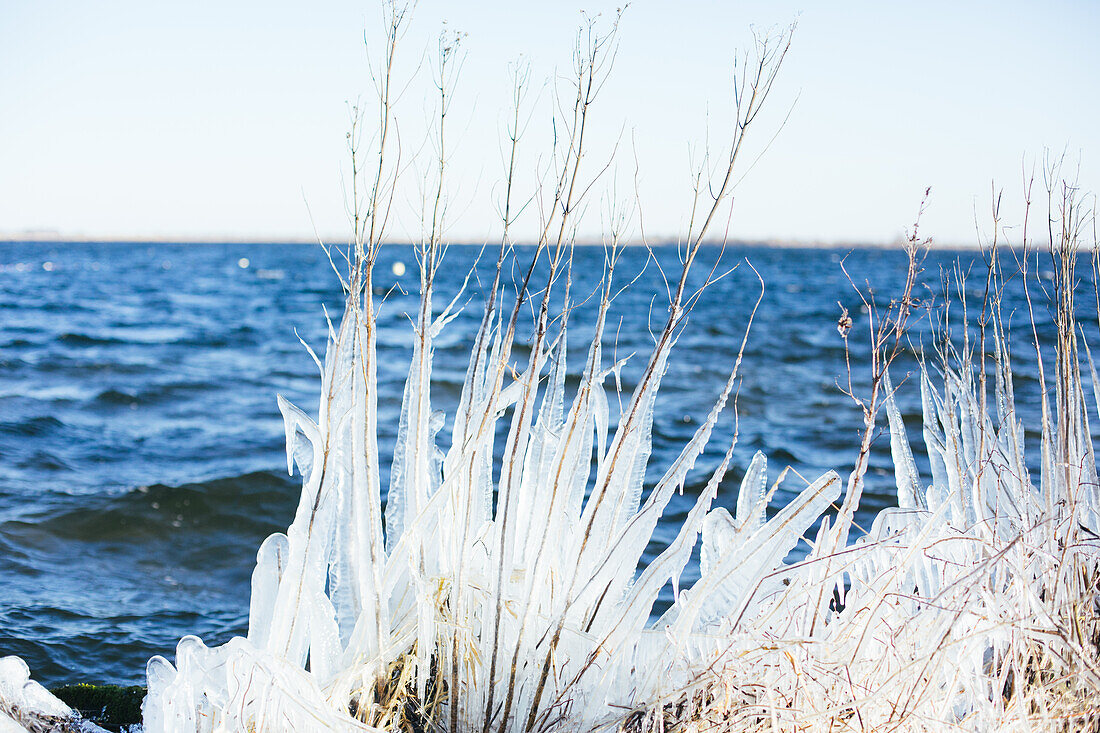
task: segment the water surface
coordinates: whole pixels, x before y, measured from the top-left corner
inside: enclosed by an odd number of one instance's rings
[[[287,474],[276,392],[314,413],[320,376],[298,337],[322,351],[326,329],[322,305],[335,320],[343,307],[336,277],[319,247],[295,245],[81,244],[0,244],[0,655],[19,654],[46,685],[83,681],[142,683],[146,658],[154,654],[172,655],[177,639],[192,632],[213,645],[246,631],[250,574],[261,539],[290,523],[300,484]],[[844,252],[727,247],[719,272],[748,257],[767,286],[749,341],[737,406],[739,439],[723,502],[733,502],[741,472],[758,449],[769,455],[771,479],[790,468],[779,503],[825,470],[850,468],[858,446],[862,415],[836,384],[846,379],[844,342],[835,328],[842,305],[857,319],[850,338],[855,389],[865,388],[868,358],[866,312],[840,264]],[[696,304],[671,361],[658,404],[648,482],[657,480],[707,412],[731,369],[760,286],[754,271],[743,265],[708,289]],[[634,355],[623,372],[623,389],[630,391],[667,313],[668,295],[660,275],[677,269],[676,247],[657,248],[658,269],[644,249],[627,249],[620,264],[619,282],[641,277],[614,302],[608,328],[607,358]],[[379,319],[380,444],[383,456],[392,451],[409,347],[418,280],[409,248],[383,248],[378,279],[388,293]],[[433,400],[449,413],[456,402],[492,264],[485,254],[464,299],[470,303],[438,340]],[[670,540],[733,436],[733,412],[729,410],[683,493],[673,499],[649,556]],[[897,292],[905,272],[902,253],[862,249],[848,254],[844,266],[857,282],[871,281],[881,303]],[[1039,403],[1029,331],[1018,328],[1014,357],[1021,371],[1017,394],[1033,448]],[[860,522],[893,503],[893,478],[886,438],[876,442]],[[934,253],[925,261],[919,298],[928,303],[940,292],[939,275],[959,262],[984,278],[984,266],[976,254]],[[438,285],[440,308],[457,291],[480,249],[452,246]],[[603,262],[602,249],[576,250],[572,293],[581,301],[596,289]],[[579,379],[594,306],[590,300],[571,318],[570,379]],[[902,386],[900,403],[914,441],[919,444],[919,395],[913,382]],[[1016,326],[1025,326],[1023,293],[1013,288],[1004,307]],[[705,250],[693,285],[698,285],[721,251]],[[928,342],[928,318],[915,323],[913,339]],[[395,260],[410,266],[401,278],[391,275]],[[896,368],[895,382],[905,377],[909,362]],[[1050,342],[1048,326],[1040,328],[1040,341]]]

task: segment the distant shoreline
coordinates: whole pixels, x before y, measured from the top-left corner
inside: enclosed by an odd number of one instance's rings
[[[246,238],[131,238],[61,237],[0,235],[0,246],[11,245],[41,245],[46,246],[99,244],[112,245],[225,246],[302,245],[317,246],[319,241],[296,238],[270,238],[266,239]],[[724,243],[726,247],[747,249],[810,250],[848,251],[853,250],[900,250],[904,242],[896,241],[879,243],[873,242],[809,242],[797,240],[731,240]],[[977,244],[941,243],[933,240],[932,249],[939,252],[977,252],[981,247]],[[497,243],[454,242],[447,246],[476,247],[486,246],[495,247]],[[678,245],[674,240],[658,240],[648,243],[653,247],[665,247]],[[579,247],[601,247],[603,242],[583,240],[575,243]],[[346,240],[341,237],[322,241],[335,246],[345,244]],[[386,242],[387,245],[411,246],[413,242],[405,240]],[[1003,243],[998,248],[1018,250],[1023,248],[1018,244],[1007,245]],[[722,241],[707,241],[703,246],[712,247],[724,246]],[[633,248],[646,246],[640,242],[629,242],[622,246]],[[515,247],[531,247],[530,243],[518,242]]]

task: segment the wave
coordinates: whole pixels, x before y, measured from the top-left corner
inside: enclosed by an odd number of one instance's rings
[[[52,416],[39,416],[14,422],[0,422],[0,433],[2,433],[24,437],[37,437],[44,436],[66,427],[60,419]]]
[[[175,486],[156,484],[131,489],[121,494],[83,496],[78,505],[56,506],[0,524],[3,532],[25,536],[29,534],[44,535],[66,542],[109,542],[117,540],[129,543],[158,536],[185,527],[189,536],[213,533],[242,536],[260,535],[285,524],[293,514],[297,490],[291,480],[269,471],[259,471]]]
[[[181,399],[185,393],[190,394],[198,393],[216,389],[216,385],[194,382],[180,382],[155,385],[133,391],[117,388],[110,388],[98,394],[95,398],[96,402],[112,405],[128,406],[142,404],[152,404],[164,402],[170,402]]]
[[[86,334],[66,332],[59,335],[56,340],[67,345],[80,346],[90,346],[111,345],[126,344],[127,340],[114,337],[104,336],[95,336]]]

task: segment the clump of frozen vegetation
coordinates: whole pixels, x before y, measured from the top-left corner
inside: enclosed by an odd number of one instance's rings
[[[771,587],[756,588],[757,608],[726,620],[727,653],[700,677],[698,685],[633,722],[634,729],[669,718],[689,720],[700,729],[768,730],[1096,730],[1100,723],[1100,490],[1082,373],[1091,374],[1091,397],[1100,412],[1100,383],[1075,313],[1074,294],[1082,232],[1094,219],[1071,184],[1053,184],[1058,167],[1048,169],[1051,227],[1047,244],[1053,271],[1048,299],[1058,337],[1045,355],[1034,326],[1035,364],[1042,389],[1041,424],[1031,426],[1041,455],[1039,476],[1030,475],[1025,458],[1025,428],[1016,411],[1009,341],[1000,305],[1007,281],[1021,282],[1031,311],[1027,253],[1008,277],[999,269],[996,240],[987,252],[986,296],[974,329],[964,315],[962,346],[943,339],[934,363],[921,363],[917,377],[923,406],[923,440],[933,475],[930,485],[921,481],[887,372],[910,299],[910,288],[889,307],[873,334],[872,390],[882,390],[881,399],[859,400],[871,431],[879,403],[886,412],[899,506],[879,512],[868,532],[846,548],[843,540],[852,525],[848,510],[863,478],[859,461],[850,478],[844,503],[831,528],[824,518],[807,560],[774,573]],[[1093,283],[1100,273],[1093,239]]]
[[[705,664],[723,658],[728,641],[720,628],[735,613],[756,610],[752,592],[780,563],[814,521],[841,495],[839,476],[823,476],[768,522],[765,457],[757,456],[739,495],[736,518],[723,509],[711,511],[735,447],[731,444],[674,542],[636,578],[634,572],[666,506],[701,455],[737,381],[740,355],[731,355],[731,374],[709,415],[656,486],[643,496],[655,397],[694,295],[687,287],[689,269],[728,193],[742,140],[769,92],[787,45],[760,44],[758,64],[739,83],[738,123],[723,182],[690,239],[663,330],[628,403],[611,426],[607,384],[622,366],[606,360],[602,347],[606,314],[614,293],[617,246],[611,245],[584,374],[573,396],[565,399],[566,342],[572,306],[569,265],[573,213],[587,184],[581,177],[583,134],[613,40],[589,26],[577,56],[576,97],[536,254],[511,304],[503,304],[501,275],[508,253],[513,171],[509,171],[496,276],[476,338],[446,451],[434,439],[444,420],[430,405],[433,342],[453,315],[452,306],[433,312],[433,285],[444,252],[440,242],[444,136],[439,126],[437,192],[429,200],[425,238],[417,245],[421,297],[384,518],[377,441],[377,354],[373,270],[381,239],[388,175],[380,167],[363,204],[354,198],[354,240],[347,255],[345,312],[331,330],[321,370],[321,400],[316,419],[282,400],[289,465],[304,476],[302,498],[290,529],[263,542],[253,577],[249,635],[212,650],[191,636],[180,642],[175,665],[159,657],[148,663],[147,731],[356,730],[438,726],[452,730],[589,729],[616,723],[627,712],[691,682]],[[696,589],[685,591],[656,627],[649,621],[658,592],[681,574],[702,532],[705,573]],[[513,370],[516,329],[528,304],[536,315],[528,358]],[[390,125],[388,58],[381,77],[382,109],[377,143],[385,154]],[[447,109],[449,47],[440,54],[441,109]],[[497,426],[507,424],[505,445],[497,445]],[[494,454],[503,455],[498,481],[494,479]],[[397,14],[391,27],[391,52],[401,18]],[[551,313],[557,296],[566,303],[561,313]],[[514,158],[519,112],[511,136]]]
[[[101,728],[83,719],[72,709],[31,678],[27,664],[17,656],[0,657],[0,733],[107,733]]]

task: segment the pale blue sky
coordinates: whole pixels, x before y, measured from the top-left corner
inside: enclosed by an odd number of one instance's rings
[[[793,48],[756,141],[765,144],[793,103],[792,115],[775,142],[739,187],[730,232],[734,238],[883,241],[895,239],[911,221],[926,186],[934,189],[924,231],[942,242],[973,242],[975,210],[986,224],[991,180],[1006,188],[1006,219],[1016,218],[1022,161],[1041,158],[1044,149],[1068,150],[1085,188],[1100,188],[1100,4],[1089,2],[679,2],[637,1],[624,16],[616,68],[596,112],[593,157],[624,128],[627,142],[617,168],[596,191],[580,234],[597,238],[606,201],[632,197],[634,140],[646,234],[652,239],[673,237],[684,228],[689,202],[689,146],[699,155],[708,134],[716,148],[731,106],[729,75],[733,54],[752,39],[748,30],[798,22]],[[306,238],[313,232],[306,204],[326,238],[346,231],[342,183],[348,99],[372,94],[361,35],[376,33],[381,13],[372,0],[306,2],[0,0],[0,235],[49,228],[72,236]],[[549,147],[549,85],[556,70],[567,71],[579,11],[613,13],[615,2],[420,1],[402,48],[406,74],[435,40],[442,23],[465,32],[465,60],[454,113],[450,237],[463,242],[498,238],[492,207],[502,175],[499,140],[509,96],[507,64],[521,54],[529,58],[538,104],[525,143],[527,173]],[[398,110],[409,150],[432,113],[428,77],[410,87]],[[403,193],[395,238],[416,234],[416,186]],[[534,228],[533,217],[517,227],[520,236]]]

